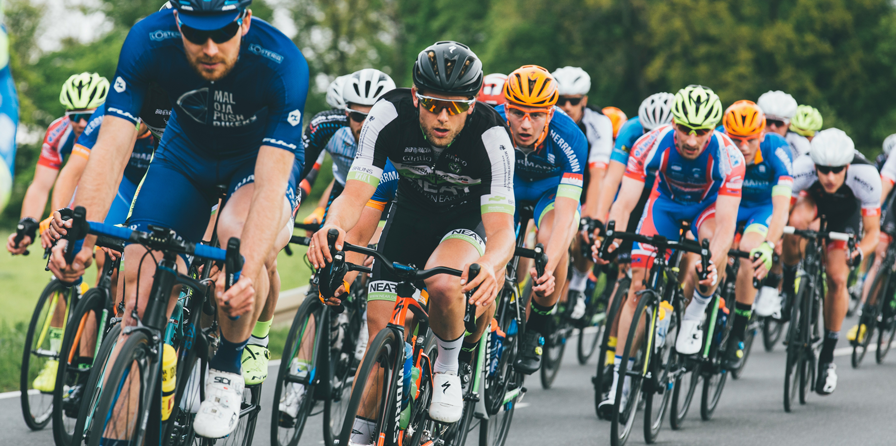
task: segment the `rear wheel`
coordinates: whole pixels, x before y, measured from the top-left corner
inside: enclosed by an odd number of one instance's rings
[[[99,402],[99,398],[101,394],[102,380],[106,370],[112,364],[108,364],[108,360],[111,353],[117,343],[121,330],[121,324],[119,323],[113,326],[105,336],[98,353],[94,360],[94,365],[91,369],[84,393],[81,399],[81,403],[77,419],[73,431],[74,435],[72,443],[78,445],[83,444],[86,440],[94,417],[92,417]]]
[[[719,402],[727,380],[728,372],[722,368],[722,353],[728,342],[726,328],[717,320],[714,337],[721,333],[723,338],[721,342],[717,342],[713,339],[705,339],[704,342],[711,342],[710,353],[704,368],[703,385],[701,399],[701,418],[705,421],[710,420]]]
[[[550,389],[560,369],[562,360],[569,334],[571,333],[571,328],[563,316],[554,314],[551,319],[552,321],[549,327],[549,333],[543,334],[544,341],[542,361],[540,372],[541,384],[544,389]]]
[[[662,426],[663,419],[672,395],[673,374],[678,362],[678,356],[674,349],[674,341],[677,337],[678,327],[678,315],[673,312],[665,342],[651,362],[651,373],[655,378],[650,380],[646,380],[644,384],[651,383],[644,386],[644,397],[645,401],[644,408],[644,435],[646,443],[651,444],[655,442]]]
[[[877,363],[882,364],[884,359],[889,351],[894,340],[894,335],[896,335],[896,328],[894,328],[894,319],[890,316],[880,323],[878,327],[879,329],[879,334],[877,344],[877,349],[875,354]]]
[[[670,413],[670,424],[673,430],[677,430],[681,428],[684,420],[687,415],[698,385],[702,380],[700,368],[698,364],[687,358],[679,356],[678,374],[674,382]]]
[[[800,307],[802,300],[810,297],[806,291],[810,287],[806,286],[800,288],[794,301],[791,308],[791,316],[787,339],[787,354],[785,371],[784,394],[784,407],[786,412],[791,412],[793,406],[796,401],[799,384],[799,375],[798,366],[801,359],[801,350],[803,347],[803,339],[805,336],[800,328],[802,324],[798,321],[802,314]],[[805,283],[809,282],[804,277]]]
[[[602,339],[602,333],[606,328],[606,308],[598,308],[599,302],[606,302],[616,281],[609,281],[607,273],[602,273],[598,279],[595,290],[592,294],[586,313],[582,320],[578,330],[577,349],[577,359],[581,365],[586,365],[597,349],[598,342]],[[601,307],[606,306],[601,304]]]
[[[758,327],[758,323],[754,320],[749,323],[745,333],[743,354],[744,355],[739,368],[731,370],[731,377],[734,379],[739,379],[740,375],[744,369],[751,351]]]
[[[342,325],[340,329],[344,330],[342,346],[338,349],[330,348],[330,368],[331,374],[330,395],[325,399],[324,416],[324,438],[326,446],[334,446],[339,435],[351,395],[351,391],[359,361],[354,356],[359,331],[366,328],[362,323],[362,311],[351,311],[348,315],[348,324]],[[331,312],[331,317],[338,317]],[[356,300],[359,296],[353,296]],[[353,304],[352,308],[356,308]]]
[[[644,353],[647,341],[642,342],[637,351],[633,351],[632,346],[639,331],[645,327],[644,323],[650,323],[646,317],[648,302],[656,297],[646,294],[641,296],[636,308],[632,322],[626,341],[619,370],[619,376],[611,419],[611,446],[621,446],[625,444],[633,426],[640,401],[643,381],[643,376],[639,373],[628,375],[630,371],[639,371],[644,369],[643,360],[650,360]],[[621,405],[625,388],[624,382],[625,378],[630,378],[629,395],[625,405]],[[629,370],[627,358],[635,358],[634,366]]]
[[[763,343],[765,351],[769,352],[773,351],[780,338],[783,331],[784,322],[768,317],[763,318],[761,323],[762,327]]]
[[[615,321],[618,315],[619,309],[628,292],[628,288],[630,280],[626,278],[618,282],[618,286],[612,302],[607,312],[606,324],[601,337],[601,341],[595,376],[592,381],[595,389],[595,408],[598,418],[602,418],[598,409],[600,403],[607,398],[607,391],[612,383],[613,365],[608,363],[607,358],[611,355],[615,356],[615,345],[610,348],[609,344],[610,332]]]
[[[499,328],[505,334],[500,351],[496,353],[494,342],[489,350],[492,355],[496,355],[497,364],[491,364],[492,358],[485,364],[484,393],[486,410],[490,419],[480,422],[480,446],[502,446],[506,441],[516,404],[521,394],[523,382],[523,375],[515,371],[514,367],[519,347],[519,329],[517,319],[516,305],[510,304],[506,308],[503,314],[497,314]],[[505,288],[505,293],[512,293],[513,289]]]

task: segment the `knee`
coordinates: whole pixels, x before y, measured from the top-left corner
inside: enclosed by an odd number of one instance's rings
[[[797,207],[789,216],[788,225],[794,227],[798,229],[807,229],[814,218],[807,210],[801,207]]]
[[[841,292],[847,289],[848,274],[833,273],[829,272],[827,277],[829,289],[834,292],[839,294]]]
[[[426,281],[427,292],[430,297],[429,303],[430,308],[447,309],[463,299],[459,298],[462,296],[460,283],[458,279],[452,276],[442,275],[438,275]]]
[[[232,214],[227,216],[230,218],[219,218],[218,222],[217,231],[218,239],[221,241],[222,245],[226,244],[232,237],[240,237],[244,223],[244,219],[235,218]]]

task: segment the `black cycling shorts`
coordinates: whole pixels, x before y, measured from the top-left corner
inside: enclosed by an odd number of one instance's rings
[[[468,242],[478,250],[481,256],[484,252],[486,237],[478,205],[469,210],[464,210],[448,213],[421,212],[419,208],[411,208],[399,202],[390,207],[377,250],[391,261],[414,266],[422,269],[439,244],[448,239],[460,239]],[[368,301],[382,300],[394,301],[396,297],[397,278],[384,268],[380,268],[380,262],[374,262],[373,273],[368,292]]]

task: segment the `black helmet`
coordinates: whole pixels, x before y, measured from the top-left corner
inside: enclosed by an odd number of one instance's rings
[[[241,15],[244,10],[250,6],[253,0],[177,0],[179,1],[170,2],[179,13],[181,22],[189,27],[204,30],[212,30],[221,28],[236,20]]]
[[[420,52],[414,65],[413,78],[414,85],[419,89],[441,94],[474,97],[478,94],[481,87],[483,77],[481,60],[465,45],[452,41],[439,41]]]

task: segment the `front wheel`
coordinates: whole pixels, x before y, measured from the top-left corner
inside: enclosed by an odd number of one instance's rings
[[[642,361],[651,360],[644,352],[648,340],[644,340],[637,351],[631,348],[635,341],[639,326],[644,326],[651,323],[647,317],[647,302],[657,297],[648,293],[641,296],[633,316],[619,368],[619,375],[611,418],[611,446],[621,446],[625,444],[633,426],[640,401],[642,386],[644,378],[640,373],[629,375],[629,362],[626,358],[634,358],[634,364],[631,368],[631,371],[643,370],[645,365]],[[629,392],[624,405],[623,400],[626,379],[630,379]]]
[[[568,337],[571,329],[567,322],[563,321],[563,316],[553,315],[548,334],[544,334],[544,343],[542,361],[540,375],[542,387],[546,390],[551,388],[560,368]]]
[[[606,324],[601,337],[601,346],[599,352],[595,376],[592,380],[595,392],[595,410],[599,419],[602,417],[598,408],[599,404],[607,397],[607,391],[612,382],[613,368],[614,366],[607,361],[607,358],[615,356],[615,344],[610,347],[610,334],[613,326],[618,316],[622,303],[627,295],[630,281],[627,277],[619,281],[611,304],[607,312]]]
[[[698,386],[702,380],[700,366],[696,363],[689,359],[679,356],[678,373],[674,382],[670,414],[670,424],[673,430],[677,430],[681,429],[683,422],[687,415]]]
[[[674,371],[678,366],[678,356],[673,345],[678,333],[678,315],[673,312],[664,345],[656,350],[657,354],[651,362],[651,374],[653,378],[648,381],[652,384],[644,386],[645,403],[644,408],[644,435],[646,443],[651,444],[655,442],[661,429],[664,416],[673,393],[672,388]]]
[[[764,317],[761,322],[762,328],[763,345],[766,352],[771,352],[780,339],[783,330],[784,322],[768,317]]]
[[[894,322],[892,318],[886,319],[881,323],[879,325],[879,334],[877,344],[877,349],[875,355],[877,364],[882,364],[894,341],[894,335],[896,335],[896,328]]]

